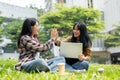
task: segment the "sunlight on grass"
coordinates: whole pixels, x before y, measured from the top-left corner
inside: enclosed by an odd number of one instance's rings
[[[44,73],[46,72],[34,73],[27,73],[14,70],[14,66],[17,62],[17,60],[13,59],[8,59],[4,60],[0,59],[0,80],[120,80],[120,65],[102,64],[90,64],[90,67],[88,71],[83,73],[82,72],[78,72],[66,71],[66,74],[65,75],[61,75],[57,72],[48,72]],[[103,73],[99,73],[98,70],[99,68],[103,68],[104,70],[104,72]]]

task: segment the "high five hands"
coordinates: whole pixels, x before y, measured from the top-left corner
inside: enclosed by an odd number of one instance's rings
[[[52,39],[56,40],[58,37],[58,32],[56,28],[53,28],[51,31],[51,39]]]

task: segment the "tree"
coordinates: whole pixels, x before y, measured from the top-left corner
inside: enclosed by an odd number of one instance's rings
[[[2,25],[5,20],[5,18],[4,17],[0,17],[0,38],[2,37],[3,33],[3,29]],[[1,41],[2,43],[2,39],[0,39],[0,43]]]
[[[65,37],[66,37],[71,34],[74,21],[75,22],[82,22],[86,23],[88,31],[91,34],[96,34],[101,32],[104,26],[104,22],[103,21],[102,22],[100,18],[101,16],[101,12],[97,10],[95,10],[91,8],[74,7],[70,7],[62,6],[62,7],[57,5],[56,8],[57,6],[57,11],[47,13],[42,16],[41,15],[40,22],[42,26],[44,26],[45,33],[47,36],[49,32],[52,27],[56,27],[58,29],[59,33],[60,36]]]
[[[20,33],[23,21],[19,19],[11,19],[13,18],[9,19],[9,23],[8,21],[6,26],[5,24],[3,31],[4,31],[4,36],[5,36],[9,39],[11,39],[12,43],[8,45],[6,45],[11,47],[11,45],[13,49],[16,49],[17,46],[16,46],[19,34]]]
[[[13,49],[11,50],[16,50],[17,46],[17,43],[19,35],[22,29],[21,29],[23,24],[23,20],[18,19],[14,19],[10,18],[9,21],[10,22],[6,22],[8,23],[4,26],[3,33],[4,31],[3,35],[7,37],[6,38],[10,39],[10,40],[13,42],[9,44],[5,47],[10,49],[11,48]],[[45,35],[43,34],[44,32],[45,31],[41,30],[39,32],[38,38],[40,38],[40,41],[43,42],[45,41],[44,38]]]
[[[45,12],[43,8],[40,8],[40,9],[36,7],[31,4],[29,7],[30,8],[36,10],[37,10],[37,11],[38,14],[36,15],[40,16],[44,14]]]
[[[7,21],[5,26],[3,26],[3,31],[0,27],[0,33],[5,36],[9,39],[11,39],[12,43],[9,44],[5,47],[9,48],[12,48],[12,51],[14,48],[14,51],[17,47],[16,43],[17,44],[18,37],[22,27],[23,21],[24,20],[18,19],[8,18],[4,21]],[[35,9],[38,11],[38,15],[41,16],[39,15],[43,15],[44,11],[43,9],[39,9],[35,7],[30,6],[30,8]],[[45,31],[41,30],[42,31],[38,33],[41,35],[38,35],[38,37],[39,39],[40,37],[42,41],[40,42],[44,42],[44,38],[41,38],[42,37],[45,35],[41,33]],[[0,24],[1,22],[1,17],[0,19]]]
[[[108,36],[105,41],[105,43],[106,47],[119,46],[120,46],[120,25],[114,25],[116,26],[116,30],[115,30],[110,34],[108,34]]]

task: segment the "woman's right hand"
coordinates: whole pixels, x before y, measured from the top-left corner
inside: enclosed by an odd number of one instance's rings
[[[83,54],[79,54],[78,57],[79,60],[81,61],[85,59],[85,56]]]
[[[56,28],[53,28],[51,31],[51,39],[52,39],[56,40],[58,37],[58,32]]]

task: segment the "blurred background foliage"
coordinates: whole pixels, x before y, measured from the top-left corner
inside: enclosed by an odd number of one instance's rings
[[[72,32],[72,29],[74,22],[84,22],[87,26],[88,32],[90,35],[92,40],[97,37],[104,37],[106,39],[105,42],[106,46],[115,46],[120,45],[120,38],[119,40],[120,32],[120,26],[118,25],[116,25],[117,28],[114,34],[108,34],[102,35],[98,34],[101,33],[104,29],[104,21],[102,21],[101,16],[101,12],[92,8],[75,7],[75,6],[72,7],[60,6],[56,4],[56,10],[52,12],[45,13],[43,9],[38,9],[36,8],[31,6],[31,8],[37,9],[38,13],[38,18],[41,28],[39,32],[38,37],[39,38],[41,43],[43,43],[47,41],[50,37],[50,31],[53,27],[57,28],[59,32],[59,36],[62,38],[67,38],[65,37],[71,36]],[[16,19],[10,18],[0,17],[0,37],[5,36],[7,37],[5,38],[11,39],[12,43],[9,44],[5,47],[7,48],[11,48],[15,50],[17,49],[17,43],[18,37],[22,27],[23,21],[22,19]],[[0,41],[1,42],[2,42],[1,38]],[[96,36],[93,35],[95,34]]]
[[[40,17],[40,22],[43,27],[44,25],[44,28],[43,28],[45,32],[45,34],[47,34],[48,35],[52,27],[54,27],[58,29],[60,37],[66,37],[70,36],[72,32],[73,24],[76,22],[84,22],[87,26],[87,27],[89,34],[96,34],[101,32],[104,28],[104,21],[101,20],[101,12],[92,8],[87,8],[77,7],[73,6],[75,7],[69,7],[56,5],[56,8],[57,10],[53,12],[49,12],[45,14]],[[90,36],[93,38],[94,38],[94,36]]]

